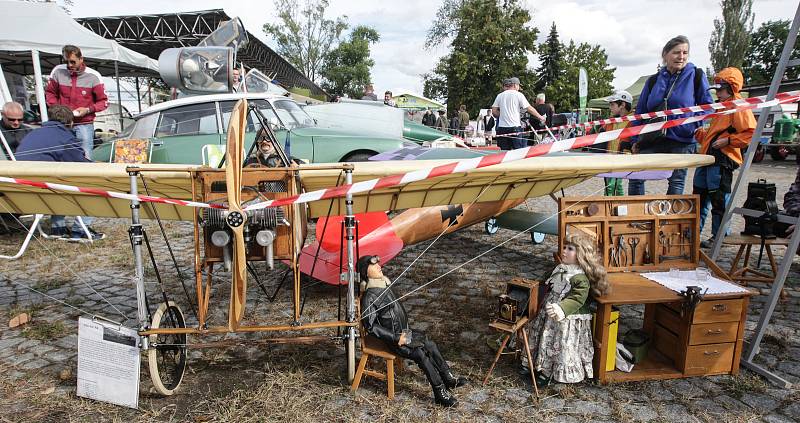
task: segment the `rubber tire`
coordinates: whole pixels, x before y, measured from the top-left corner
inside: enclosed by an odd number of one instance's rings
[[[160,336],[162,340],[166,340],[171,343],[186,344],[187,334],[181,335],[150,335],[149,340],[151,347],[148,350],[148,365],[150,376],[155,389],[161,394],[165,396],[173,395],[180,385],[186,370],[187,352],[186,346],[178,347],[181,350],[182,356],[178,363],[177,368],[180,373],[177,382],[173,382],[169,387],[164,384],[158,367],[158,358],[159,350],[153,347],[152,344],[157,343]],[[164,318],[167,310],[167,303],[162,303],[153,315],[151,323],[151,329],[156,329],[166,327],[172,327],[172,325],[162,326],[162,318]],[[176,314],[177,322],[176,327],[186,328],[183,312],[174,302],[170,301],[169,306]]]
[[[486,234],[491,235],[493,235],[498,231],[499,227],[497,224],[497,219],[493,217],[488,219],[487,219],[485,223],[485,230]]]
[[[538,245],[544,242],[546,238],[546,234],[538,232],[532,231],[531,232],[531,240],[534,245]]]
[[[774,162],[775,161],[783,161],[788,156],[788,152],[786,152],[784,147],[770,147],[768,150],[770,155]]]
[[[376,154],[362,153],[355,153],[357,154],[352,154],[346,157],[342,162],[364,162],[369,161],[369,158]]]
[[[763,161],[765,154],[765,150],[763,145],[759,144],[759,146],[758,146],[755,154],[753,160],[754,163],[759,163]]]

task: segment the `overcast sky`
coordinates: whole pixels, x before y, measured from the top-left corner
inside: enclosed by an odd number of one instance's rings
[[[710,65],[708,46],[714,18],[721,15],[718,0],[649,0],[636,2],[615,0],[550,1],[528,0],[522,3],[531,11],[533,25],[539,29],[539,42],[547,36],[551,23],[555,22],[562,42],[574,41],[599,44],[605,48],[611,65],[616,67],[614,86],[619,89],[625,88],[642,75],[654,73],[660,58],[661,48],[668,39],[679,34],[687,35],[691,42],[691,61],[702,68]],[[381,41],[372,47],[372,58],[376,61],[372,73],[377,92],[402,88],[422,93],[422,80],[420,75],[431,70],[439,57],[446,53],[446,45],[429,52],[423,49],[426,34],[440,4],[437,0],[376,1],[372,0],[331,0],[327,16],[347,15],[351,26],[362,24],[376,28],[381,36]],[[249,31],[274,48],[274,44],[261,30],[263,23],[277,21],[269,0],[258,1],[162,0],[111,1],[91,0],[73,0],[72,16],[77,17],[162,13],[223,8],[231,16],[239,16]],[[755,27],[768,20],[791,19],[798,5],[794,0],[754,0]]]

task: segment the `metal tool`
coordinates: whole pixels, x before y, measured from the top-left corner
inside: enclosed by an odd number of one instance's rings
[[[636,260],[637,256],[636,251],[637,245],[640,243],[639,238],[632,238],[628,241],[631,246],[631,265],[636,265]]]
[[[675,255],[671,256],[665,255],[659,255],[659,261],[672,260],[690,260],[690,256],[687,254],[683,254],[679,255]]]
[[[669,244],[669,240],[663,231],[659,231],[659,242],[662,246],[663,251],[663,255],[664,255],[668,254]]]
[[[645,247],[643,260],[643,264],[647,264],[652,263],[651,259],[649,246],[649,242],[645,244]]]
[[[683,237],[689,247],[689,253],[691,253],[692,249],[692,241],[693,243],[692,236],[692,232],[691,228],[688,227],[684,229],[683,233]]]
[[[617,252],[618,266],[627,266],[627,255],[626,251],[624,235],[620,235],[617,242],[617,246],[618,250]]]

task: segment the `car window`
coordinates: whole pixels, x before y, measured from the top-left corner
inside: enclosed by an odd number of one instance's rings
[[[155,125],[158,119],[159,113],[153,113],[144,116],[138,119],[132,127],[130,131],[130,138],[148,138],[153,136]]]
[[[254,100],[249,100],[250,104],[256,104],[263,117],[267,120],[278,118],[275,112],[266,100],[260,99],[256,99]],[[231,113],[236,101],[227,101],[223,102],[219,102],[223,125],[223,130],[226,131],[228,126]],[[261,128],[260,122],[257,117],[254,116],[254,112],[251,111],[248,115],[247,122],[247,132],[255,132]]]
[[[299,126],[314,126],[315,124],[313,119],[293,101],[289,100],[279,100],[274,102],[275,109],[281,119],[286,125],[290,125],[294,127]]]
[[[177,107],[162,111],[160,115],[158,124],[156,128],[156,137],[183,135],[218,134],[215,103],[211,102]]]

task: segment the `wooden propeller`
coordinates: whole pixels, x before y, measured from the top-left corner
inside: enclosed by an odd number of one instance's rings
[[[241,99],[235,105],[232,111],[227,132],[226,163],[226,182],[229,211],[226,220],[233,234],[232,246],[232,274],[229,316],[229,329],[234,330],[238,327],[244,314],[246,302],[247,283],[246,274],[246,254],[243,230],[247,217],[241,206],[241,193],[243,158],[244,138],[246,128],[247,106],[246,100]]]

